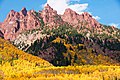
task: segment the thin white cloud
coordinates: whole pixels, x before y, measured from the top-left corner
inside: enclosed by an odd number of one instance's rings
[[[47,2],[45,5],[44,3],[44,7],[46,4],[48,4],[54,9],[59,13],[57,14],[63,14],[65,10],[65,9],[69,8],[73,10],[79,14],[82,14],[88,7],[88,3],[80,4],[80,2],[79,4],[80,0],[61,0],[63,1],[59,0],[47,0]],[[91,12],[89,12],[93,17],[94,19],[98,20],[102,19],[98,16],[93,16]],[[69,4],[73,2],[74,3],[74,4]],[[74,2],[78,2],[76,3],[75,4]],[[42,5],[42,6],[43,6],[43,5]]]
[[[86,10],[88,6],[87,2],[86,4],[78,4],[70,5],[67,7],[75,11],[80,14],[85,10]]]
[[[111,26],[118,27],[120,25],[118,24],[112,23],[108,24]]]
[[[93,16],[94,19],[98,20],[102,19],[98,16]]]
[[[53,9],[57,10],[58,14],[63,14],[66,8],[69,8],[75,11],[80,14],[85,10],[87,9],[88,5],[88,3],[82,4],[76,3],[78,4],[74,3],[76,4],[69,4],[74,1],[80,2],[79,1],[81,0],[61,0],[63,1],[59,0],[47,0],[47,3],[45,4],[49,4]]]
[[[95,20],[99,20],[102,19],[98,16],[93,16],[92,13],[93,12],[88,12],[91,16],[92,14],[92,18],[97,19]]]

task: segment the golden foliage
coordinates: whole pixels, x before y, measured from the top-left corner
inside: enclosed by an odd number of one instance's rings
[[[107,65],[119,65],[119,64],[110,58],[110,57],[102,55],[103,54],[97,54],[91,51],[93,51],[93,48],[85,48],[85,45],[83,44],[78,44],[74,45],[67,43],[67,41],[66,40],[59,37],[57,38],[51,42],[56,43],[64,44],[64,46],[65,46],[67,50],[66,53],[63,53],[64,58],[68,58],[68,60],[70,60],[72,66],[73,65],[84,65],[82,64],[86,65],[84,64],[100,65],[100,64]],[[77,48],[82,47],[80,50]],[[77,60],[74,59],[77,57]],[[71,60],[69,59],[71,58]]]
[[[2,39],[0,39],[0,43],[4,44],[1,46],[4,48],[0,48],[0,57],[2,64],[2,65],[7,62],[11,63],[15,60],[28,61],[29,63],[33,63],[37,65],[35,66],[44,66],[42,67],[48,66],[52,66],[50,63],[42,59],[37,57],[38,56],[34,56],[30,54],[28,54],[20,50],[19,50],[7,41],[6,41]]]
[[[19,50],[10,44],[9,42],[2,39],[0,39],[0,42],[3,43],[2,48],[0,48],[0,80],[119,80],[120,78],[120,66],[109,66],[99,65],[93,66],[91,65],[77,66],[59,67],[55,67],[53,66],[48,62],[35,56],[33,56],[24,52]],[[84,60],[82,60],[85,64],[87,60],[80,57],[90,58],[100,58],[104,59],[102,55],[99,55],[96,57],[94,55],[90,54],[87,57],[81,54],[81,56],[79,55],[80,58]],[[76,53],[74,49],[73,50],[67,49],[69,53],[70,53],[74,56]],[[68,49],[71,46],[71,48],[75,47],[71,45],[64,44],[68,46]],[[86,51],[82,51],[80,52],[84,52]],[[96,62],[98,62],[97,60]]]
[[[83,66],[76,66],[60,67],[50,67],[42,68],[38,67],[34,68],[24,67],[23,71],[21,68],[15,69],[17,68],[12,66],[10,67],[11,66],[6,66],[2,67],[2,71],[3,71],[5,75],[4,79],[7,80],[119,80],[120,78],[120,66],[106,66],[100,65],[98,66],[87,65]],[[7,68],[7,70],[4,69]]]
[[[33,68],[42,67],[48,67],[53,65],[48,62],[42,59],[37,57],[38,56],[34,56],[30,54],[28,54],[20,50],[19,50],[11,44],[9,44],[11,43],[0,38],[0,71],[5,75],[1,75],[0,73],[0,78],[1,80],[4,76],[8,77],[9,76],[13,77],[14,76],[18,76],[26,73],[27,72],[31,72],[31,71],[35,69]]]

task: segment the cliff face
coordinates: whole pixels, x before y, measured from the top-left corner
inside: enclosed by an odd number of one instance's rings
[[[99,22],[97,22],[93,17],[92,19],[92,15],[88,14],[90,13],[85,12],[80,15],[78,14],[74,11],[70,9],[66,9],[63,15],[62,16],[63,21],[67,22],[72,25],[77,25],[81,27],[87,26],[85,27],[90,28],[101,28],[102,26],[102,24],[101,26]]]
[[[53,10],[53,8],[52,8],[47,4],[42,11],[37,12],[33,10],[27,11],[26,8],[21,8],[23,9],[19,12],[17,12],[13,10],[11,10],[7,16],[7,17],[4,22],[3,22],[1,26],[1,30],[4,35],[4,38],[7,39],[11,40],[15,40],[15,39],[19,34],[19,33],[23,32],[27,30],[37,29],[38,28],[44,24],[45,26],[49,26],[50,29],[55,28],[61,25],[68,24],[74,26],[72,27],[77,27],[78,31],[81,27],[85,27],[91,29],[95,28],[96,30],[100,30],[100,32],[103,26],[93,18],[92,17],[91,15],[86,12],[84,12],[84,13],[80,15],[78,14],[74,11],[70,9],[66,9],[63,15],[59,15],[58,16],[57,11]]]
[[[2,31],[4,35],[4,38],[7,39],[12,40],[16,38],[17,34],[18,34],[23,31],[26,30],[34,29],[39,27],[40,25],[41,27],[41,24],[39,20],[38,20],[34,14],[35,14],[35,11],[34,10],[28,11],[27,12],[26,8],[24,8],[19,12],[17,12],[13,10],[11,10],[7,16],[7,17],[1,26]]]
[[[42,17],[45,24],[51,28],[56,27],[60,25],[64,24],[64,21],[62,20],[60,15],[58,15],[56,10],[52,10],[54,9],[52,8],[47,4],[44,8],[41,13],[41,17]]]

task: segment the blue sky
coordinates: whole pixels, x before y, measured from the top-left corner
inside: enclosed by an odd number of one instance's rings
[[[92,14],[100,23],[108,25],[114,25],[119,26],[120,29],[120,0],[0,0],[0,22],[3,22],[10,10],[14,9],[15,11],[19,11],[23,8],[21,7],[26,7],[28,11],[29,10],[32,9],[37,10],[35,11],[42,10],[43,8],[43,4],[48,3],[58,11],[58,13],[62,14],[63,13],[65,8],[71,8],[77,12],[79,13],[82,12],[86,11]]]

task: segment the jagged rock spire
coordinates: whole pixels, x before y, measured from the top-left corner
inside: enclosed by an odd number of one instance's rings
[[[21,12],[25,17],[27,15],[27,11],[25,7],[23,7],[21,11]]]

